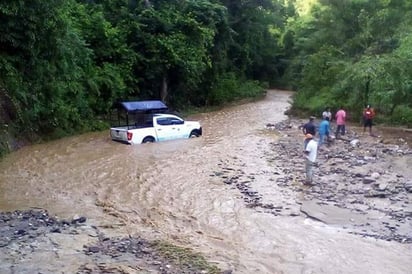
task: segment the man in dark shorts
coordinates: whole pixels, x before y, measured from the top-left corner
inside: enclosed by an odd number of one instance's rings
[[[369,132],[370,136],[373,136],[372,132],[373,118],[375,117],[375,113],[374,109],[369,106],[371,105],[367,105],[365,109],[363,110],[364,128],[363,133],[365,133],[367,127],[369,128]]]

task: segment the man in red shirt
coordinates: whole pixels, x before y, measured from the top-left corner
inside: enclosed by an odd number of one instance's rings
[[[339,134],[344,135],[345,135],[345,129],[346,113],[342,106],[337,112],[335,115],[335,116],[337,127],[335,135],[337,139]]]
[[[369,132],[370,136],[373,136],[372,131],[372,125],[373,125],[372,121],[375,116],[375,112],[373,108],[370,107],[370,105],[366,105],[368,106],[363,110],[364,128],[363,133],[365,133],[366,128],[369,127]]]

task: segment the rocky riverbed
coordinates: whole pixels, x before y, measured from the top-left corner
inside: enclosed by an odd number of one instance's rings
[[[204,258],[188,249],[157,241],[151,242],[139,237],[126,236],[122,237],[107,237],[98,227],[88,224],[86,217],[76,217],[70,220],[60,220],[50,215],[46,210],[29,210],[0,213],[0,258],[2,262],[0,269],[0,273],[138,273],[162,273],[166,274],[179,273],[232,273],[227,271],[221,271],[215,266],[208,264]],[[43,262],[48,260],[44,258],[49,258],[51,265],[37,264],[38,259]]]
[[[305,121],[293,119],[279,123],[266,125],[266,131],[271,131],[276,137],[276,141],[271,142],[268,150],[263,149],[262,155],[257,157],[263,157],[272,164],[273,169],[250,172],[245,172],[243,167],[247,164],[237,157],[220,165],[222,167],[210,176],[220,176],[223,182],[239,190],[246,204],[250,207],[270,214],[295,217],[305,216],[332,226],[340,227],[350,233],[373,238],[412,244],[412,207],[411,203],[412,193],[412,151],[404,138],[362,135],[361,129],[348,131],[342,138],[332,138],[330,144],[319,146],[317,164],[315,170],[315,185],[310,187],[303,185],[304,175],[303,136],[299,128]],[[273,188],[277,188],[279,195],[271,198],[259,191],[259,175],[271,173]]]

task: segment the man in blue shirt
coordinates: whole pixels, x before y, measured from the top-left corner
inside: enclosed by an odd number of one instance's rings
[[[325,117],[322,121],[319,126],[319,141],[318,146],[320,146],[325,142],[325,138],[329,138],[330,126],[329,117]]]

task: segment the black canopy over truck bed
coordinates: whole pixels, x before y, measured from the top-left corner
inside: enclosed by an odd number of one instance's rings
[[[117,122],[113,127],[126,127],[127,129],[140,127],[151,126],[149,123],[152,123],[152,115],[156,113],[164,113],[168,111],[168,107],[160,100],[146,100],[144,101],[129,101],[119,102],[113,105],[117,110]]]

